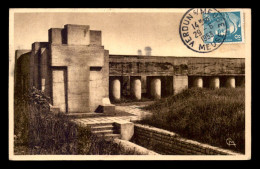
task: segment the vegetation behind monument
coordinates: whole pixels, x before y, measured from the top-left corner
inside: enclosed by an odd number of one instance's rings
[[[186,90],[177,95],[162,99],[144,109],[152,111],[153,115],[140,122],[142,123],[175,132],[181,136],[201,142],[225,148],[244,153],[245,151],[245,91],[243,87],[234,89],[224,88],[214,90],[194,88]],[[236,146],[229,146],[226,142],[227,139],[231,139],[235,142]]]

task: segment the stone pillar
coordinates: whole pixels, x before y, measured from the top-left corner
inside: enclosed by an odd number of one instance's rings
[[[175,94],[179,93],[183,90],[187,89],[188,87],[188,76],[173,76],[173,93]]]
[[[137,78],[134,78],[131,82],[131,93],[132,97],[136,100],[141,100],[141,80]]]
[[[220,87],[220,82],[219,77],[212,77],[210,80],[210,88],[214,88],[215,89]]]
[[[202,77],[196,77],[193,82],[193,87],[203,88],[203,81]]]
[[[121,96],[121,83],[119,79],[114,79],[112,82],[112,95],[114,100],[119,101]]]
[[[229,88],[235,88],[235,77],[228,77],[226,80],[226,87]]]
[[[156,99],[160,99],[161,97],[161,79],[159,78],[153,78],[151,82],[151,96]]]
[[[45,91],[45,79],[43,77],[41,80],[41,89],[44,93]]]

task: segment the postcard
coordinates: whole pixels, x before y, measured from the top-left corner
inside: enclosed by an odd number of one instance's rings
[[[14,161],[37,160],[175,160],[251,160],[251,9],[223,8],[171,8],[165,9],[143,8],[139,9],[131,8],[120,9],[108,8],[53,9],[33,8],[10,8],[9,13],[9,159]]]

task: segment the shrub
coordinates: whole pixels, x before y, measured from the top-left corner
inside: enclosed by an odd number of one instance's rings
[[[80,154],[134,154],[136,153],[132,151],[125,151],[121,146],[111,142],[112,141],[107,141],[102,138],[98,138],[94,135],[92,135],[89,129],[84,127],[79,126],[71,122],[69,118],[62,114],[55,115],[49,111],[49,98],[43,95],[43,93],[35,88],[31,88],[25,95],[21,96],[15,97],[15,101],[14,122],[15,126],[14,130],[15,138],[14,146],[15,154],[75,154],[73,155]]]
[[[184,137],[224,148],[225,148],[244,153],[245,149],[245,97],[244,88],[238,88],[232,89],[222,88],[217,90],[192,88],[193,89],[188,89],[176,95],[160,100],[149,106],[145,107],[146,110],[150,110],[152,112],[152,116],[147,117],[140,122],[143,123],[175,132]],[[225,141],[230,137],[236,144],[236,146],[228,146]]]

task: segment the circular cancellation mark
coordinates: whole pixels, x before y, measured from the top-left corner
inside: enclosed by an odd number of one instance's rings
[[[225,40],[226,36],[227,29],[226,22],[224,18],[220,12],[213,8],[192,8],[185,13],[181,20],[179,30],[180,36],[184,44],[190,49],[196,52],[202,53],[206,53],[211,52],[215,50],[221,46]]]

